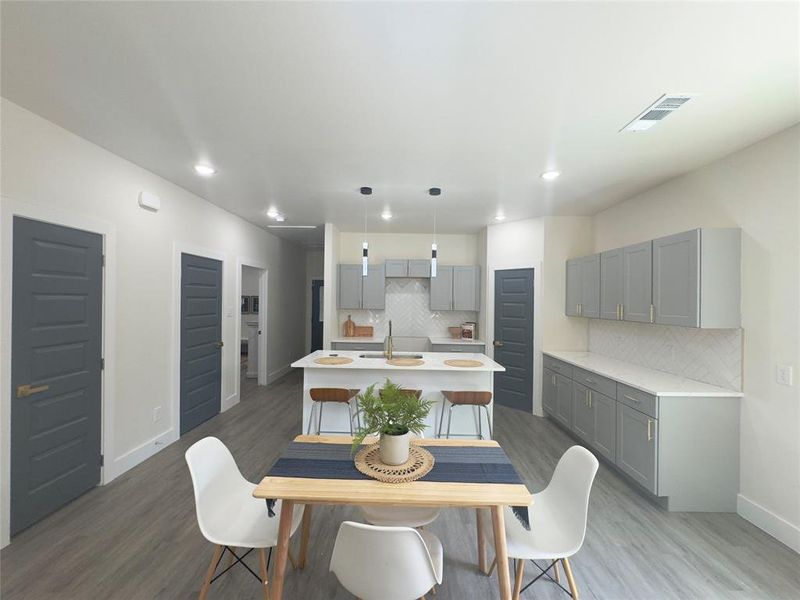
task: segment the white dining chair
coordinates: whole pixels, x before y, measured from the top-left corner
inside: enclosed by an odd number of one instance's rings
[[[200,530],[204,537],[216,547],[200,591],[200,600],[204,600],[208,593],[211,583],[229,570],[236,564],[240,564],[262,583],[265,600],[269,600],[267,575],[272,549],[277,543],[279,516],[282,503],[277,500],[274,517],[269,517],[265,502],[252,496],[256,485],[246,480],[241,474],[228,448],[216,437],[206,437],[192,445],[185,454],[193,484],[197,519]],[[255,549],[259,549],[260,577],[242,559]],[[297,529],[302,517],[303,507],[296,504],[293,515],[292,534]],[[227,552],[230,558],[226,568],[215,575],[223,556]],[[247,552],[237,555],[233,548],[247,548]],[[268,558],[265,551],[268,547],[270,551]]]
[[[548,486],[540,493],[534,494],[529,510],[530,530],[525,529],[509,506],[505,508],[505,524],[508,554],[515,562],[515,581],[513,599],[518,600],[521,593],[541,577],[546,576],[557,584],[575,600],[580,599],[569,559],[580,550],[585,536],[590,492],[599,464],[595,456],[584,447],[576,445],[568,449],[559,460]],[[531,561],[541,572],[523,588],[522,584],[526,559]],[[558,570],[559,563],[563,566],[569,589],[561,586]],[[544,569],[537,564],[536,560],[549,562]],[[552,569],[555,577],[548,572]]]
[[[381,527],[346,521],[339,528],[331,559],[330,568],[344,588],[362,600],[413,600],[424,597],[437,584],[442,582],[443,551],[441,543],[433,534],[406,527]]]

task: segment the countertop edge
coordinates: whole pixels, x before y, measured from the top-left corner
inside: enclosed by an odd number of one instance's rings
[[[630,363],[602,355],[595,354],[609,360],[628,365],[634,368],[650,371],[660,376],[671,376],[696,383],[700,386],[709,386],[717,389],[713,390],[688,391],[674,390],[657,390],[644,386],[640,383],[627,380],[609,372],[600,370],[559,354],[565,352],[580,352],[578,351],[571,351],[545,350],[542,354],[596,374],[659,397],[726,397],[739,398],[744,397],[744,393],[739,391],[731,390],[703,382],[681,377],[673,374]]]

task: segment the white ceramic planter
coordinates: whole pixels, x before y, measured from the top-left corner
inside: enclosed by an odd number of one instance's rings
[[[381,434],[380,439],[380,456],[382,463],[390,465],[400,465],[408,461],[409,457],[410,431],[402,435],[395,435]]]

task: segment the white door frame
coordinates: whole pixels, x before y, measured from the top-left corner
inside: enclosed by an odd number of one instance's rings
[[[225,295],[225,287],[227,263],[225,254],[215,250],[189,244],[173,242],[173,278],[172,289],[173,293],[172,336],[172,367],[171,380],[173,385],[172,396],[171,417],[172,433],[166,443],[171,443],[180,438],[180,369],[181,347],[181,308],[182,254],[186,253],[220,261],[222,265],[222,297],[223,313],[221,317],[221,339],[226,340]],[[221,413],[225,407],[225,371],[224,367],[226,356],[231,351],[224,346],[221,350],[220,376],[221,380],[220,391],[220,399]]]
[[[258,385],[262,386],[267,384],[268,373],[267,368],[267,341],[268,337],[267,324],[268,292],[268,282],[269,272],[266,262],[262,260],[238,256],[236,264],[236,298],[237,298],[235,323],[237,339],[241,337],[241,325],[242,317],[240,307],[240,302],[242,294],[242,268],[246,266],[261,270],[261,275],[259,279],[259,299],[258,328],[261,334],[258,338]],[[240,365],[236,362],[235,367],[236,378],[235,382],[236,398],[238,402],[241,398],[241,390]],[[238,349],[233,361],[239,361],[239,353]]]
[[[11,373],[12,349],[11,344],[13,241],[13,217],[17,216],[98,234],[103,237],[103,251],[105,258],[102,286],[102,353],[105,363],[101,376],[101,451],[105,458],[105,464],[101,468],[101,486],[109,483],[116,475],[112,467],[114,463],[113,448],[114,429],[116,338],[116,228],[112,223],[70,211],[30,204],[3,196],[0,205],[0,270],[3,274],[0,283],[0,441],[0,532],[0,548],[10,543],[10,443]]]

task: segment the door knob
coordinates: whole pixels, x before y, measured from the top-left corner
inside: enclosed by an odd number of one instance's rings
[[[17,398],[22,398],[49,390],[50,386],[48,385],[37,386],[35,387],[27,384],[17,386],[16,393]]]
[[[224,346],[224,342],[223,341],[219,341],[216,343],[216,347],[218,348],[222,348]]]
[[[494,340],[493,342],[493,346],[496,347],[501,347],[504,345],[503,342],[498,340]]]

